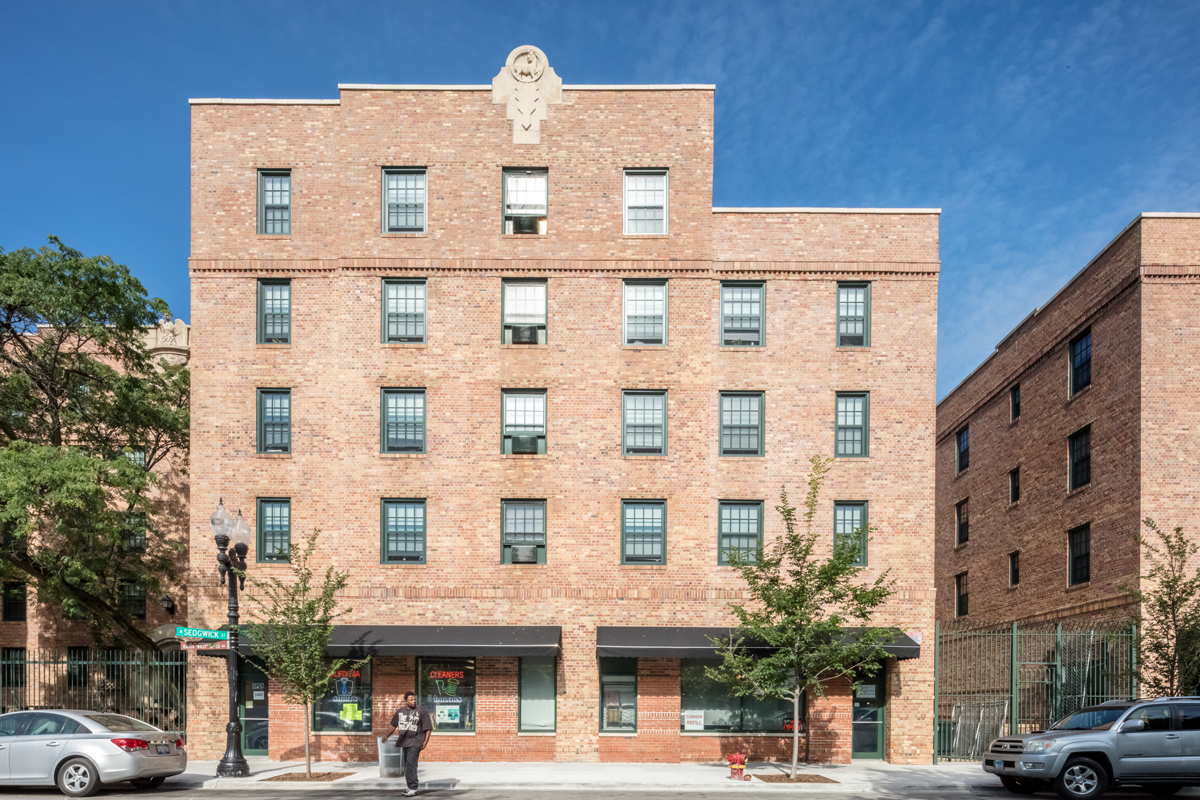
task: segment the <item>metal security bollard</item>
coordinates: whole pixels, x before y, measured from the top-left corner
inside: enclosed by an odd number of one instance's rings
[[[404,750],[392,744],[385,743],[381,737],[377,737],[379,768],[379,777],[384,778],[404,778]]]

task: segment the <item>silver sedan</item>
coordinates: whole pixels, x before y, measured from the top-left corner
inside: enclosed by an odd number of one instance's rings
[[[187,758],[182,740],[136,719],[119,714],[76,710],[24,711],[0,715],[0,785],[56,785],[64,795],[81,798],[95,793],[103,784],[128,781],[140,788],[156,788],[169,776],[181,773],[186,769]]]

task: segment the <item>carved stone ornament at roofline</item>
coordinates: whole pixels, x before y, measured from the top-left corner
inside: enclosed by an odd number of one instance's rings
[[[547,108],[549,104],[560,104],[562,100],[562,81],[548,64],[545,54],[536,46],[524,45],[514,49],[508,57],[505,65],[491,83],[493,104],[506,104],[506,118],[513,121],[513,144],[540,144],[540,122],[547,119]]]

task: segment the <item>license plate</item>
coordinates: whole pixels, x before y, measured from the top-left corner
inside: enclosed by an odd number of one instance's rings
[[[156,753],[160,755],[164,755],[169,754],[170,750],[168,745],[162,744],[156,744]]]

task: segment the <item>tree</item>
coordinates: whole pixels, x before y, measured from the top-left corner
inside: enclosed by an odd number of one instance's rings
[[[304,722],[306,773],[311,779],[310,730],[313,701],[327,690],[330,681],[339,670],[366,662],[347,659],[326,659],[326,653],[335,620],[349,613],[352,609],[338,609],[337,593],[345,587],[349,574],[328,566],[320,583],[314,583],[314,573],[310,565],[320,532],[314,529],[303,547],[291,551],[290,578],[286,581],[273,576],[263,580],[248,578],[257,591],[249,596],[253,602],[249,614],[250,622],[239,627],[251,642],[255,653],[262,660],[266,672],[279,686],[287,703],[304,705],[305,717]]]
[[[107,636],[143,649],[156,650],[155,642],[138,628],[122,600],[126,586],[137,586],[151,597],[178,583],[178,565],[185,543],[169,536],[153,535],[162,521],[159,472],[168,468],[185,473],[189,446],[189,375],[187,367],[153,363],[145,343],[145,332],[170,314],[162,299],[148,297],[142,284],[107,256],[87,257],[50,236],[49,245],[37,251],[26,247],[0,256],[0,578],[35,586],[39,603],[57,606],[66,619],[90,619],[97,641]]]
[[[1135,538],[1146,557],[1149,568],[1142,581],[1151,587],[1143,590],[1140,586],[1120,586],[1121,590],[1136,600],[1137,610],[1129,617],[1137,626],[1136,649],[1138,683],[1149,696],[1180,696],[1193,694],[1200,685],[1200,567],[1189,572],[1188,566],[1200,548],[1186,537],[1181,526],[1170,532],[1161,530],[1151,517],[1143,519],[1143,525],[1152,535],[1137,534]]]
[[[724,660],[718,667],[705,669],[708,677],[729,685],[734,695],[789,699],[793,708],[793,729],[791,778],[795,778],[799,758],[800,704],[807,690],[823,697],[826,683],[845,677],[857,688],[860,675],[874,675],[891,634],[868,626],[873,613],[893,594],[895,582],[886,570],[871,583],[861,584],[856,580],[864,568],[855,565],[874,528],[860,528],[854,535],[836,538],[829,556],[821,559],[814,524],[821,488],[833,460],[814,455],[810,460],[803,529],[798,527],[795,508],[789,504],[786,488],[781,488],[778,510],[786,531],[770,545],[747,557],[733,551],[728,556],[748,586],[749,604],[729,604],[740,623],[737,635],[713,640]],[[751,642],[766,645],[770,653],[762,656],[744,647]]]

